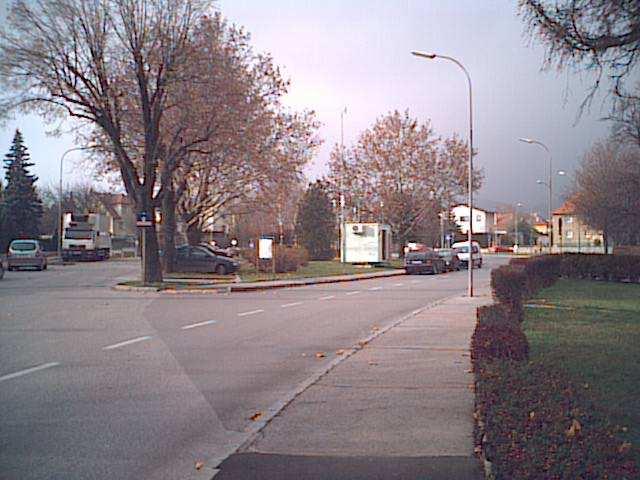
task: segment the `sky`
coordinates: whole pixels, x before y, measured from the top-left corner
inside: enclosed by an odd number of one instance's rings
[[[546,213],[548,191],[535,180],[547,180],[547,156],[542,148],[517,141],[518,137],[530,137],[545,143],[552,153],[554,170],[565,170],[569,175],[554,178],[554,208],[560,207],[562,194],[570,187],[572,173],[592,143],[608,135],[610,125],[600,120],[606,113],[608,105],[603,95],[597,97],[590,110],[577,119],[578,108],[586,94],[591,78],[574,72],[541,71],[545,49],[528,38],[515,1],[501,0],[269,0],[220,0],[215,5],[231,22],[244,27],[252,36],[252,45],[257,52],[269,52],[291,82],[290,91],[283,102],[293,110],[314,109],[321,124],[320,137],[325,141],[306,171],[310,180],[327,173],[330,149],[340,140],[340,112],[347,107],[344,123],[345,146],[349,146],[380,117],[394,110],[407,110],[421,122],[429,120],[437,135],[448,136],[457,133],[466,140],[468,133],[468,89],[464,73],[448,61],[419,59],[410,55],[410,50],[420,50],[454,57],[464,64],[472,77],[473,91],[475,163],[485,172],[483,184],[477,195],[479,207],[493,208],[498,204],[524,203],[523,210]],[[46,135],[47,128],[37,116],[19,116],[0,128],[0,151],[8,151],[15,127],[22,130],[42,186],[58,184],[60,154],[75,144],[70,136],[54,137]],[[65,159],[64,182],[90,181],[92,173],[77,160],[80,154],[74,151]],[[5,10],[6,1],[0,0]]]

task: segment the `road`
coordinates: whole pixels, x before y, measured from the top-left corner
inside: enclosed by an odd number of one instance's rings
[[[197,471],[196,462],[211,463],[228,455],[249,436],[255,414],[265,412],[292,394],[293,390],[335,360],[338,350],[351,347],[377,329],[431,302],[466,290],[466,271],[434,276],[405,276],[250,293],[187,295],[117,292],[109,289],[118,279],[135,276],[139,266],[135,262],[113,262],[52,266],[45,272],[8,272],[0,284],[0,479],[188,479],[209,478],[206,468]],[[490,267],[501,260],[485,258],[486,267],[477,271],[478,282],[487,281]]]

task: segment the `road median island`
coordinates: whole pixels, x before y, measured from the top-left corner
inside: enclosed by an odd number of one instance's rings
[[[322,277],[294,278],[275,280],[247,282],[221,281],[210,279],[170,279],[164,282],[151,285],[145,285],[139,281],[125,281],[117,284],[114,289],[122,291],[152,291],[164,293],[225,293],[296,287],[317,284],[346,282],[394,276],[404,275],[406,271],[399,269],[385,269],[387,270],[364,273],[341,275],[331,275]]]
[[[640,338],[640,311],[639,258],[616,259],[591,255],[549,255],[525,260],[517,260],[492,272],[491,286],[496,303],[479,309],[471,346],[475,386],[476,450],[484,461],[486,477],[494,479],[523,478],[591,479],[608,478],[625,479],[640,478],[640,430],[640,400],[636,391],[640,381],[640,354],[636,348]]]

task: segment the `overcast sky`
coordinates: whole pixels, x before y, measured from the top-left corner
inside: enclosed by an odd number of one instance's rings
[[[222,0],[216,5],[231,22],[245,27],[252,35],[252,44],[257,51],[269,52],[291,80],[291,90],[284,102],[293,109],[314,109],[323,125],[320,134],[325,142],[307,171],[311,179],[326,173],[330,149],[340,138],[340,111],[346,106],[345,143],[349,145],[380,116],[395,109],[408,111],[420,120],[430,119],[437,134],[448,136],[455,132],[467,139],[468,125],[467,85],[463,73],[454,65],[443,60],[429,61],[410,56],[410,50],[430,51],[457,58],[468,68],[473,81],[476,164],[484,170],[485,181],[478,195],[480,206],[492,207],[497,203],[524,202],[526,210],[546,213],[546,188],[535,183],[538,178],[547,178],[544,150],[517,141],[517,137],[531,137],[546,143],[553,153],[554,170],[563,169],[570,174],[592,142],[609,134],[609,124],[598,120],[607,112],[600,99],[575,124],[578,108],[590,83],[588,77],[566,72],[541,72],[544,53],[542,46],[529,44],[515,1],[501,0],[349,0],[269,0]],[[74,146],[71,138],[56,138],[45,135],[46,128],[37,116],[18,117],[0,131],[0,149],[6,153],[16,126],[22,130],[36,166],[35,170],[43,184],[57,183],[60,154],[67,148]],[[69,154],[69,168],[65,168],[65,178],[90,178],[90,173],[73,165]],[[554,179],[558,196],[570,181],[569,177]]]

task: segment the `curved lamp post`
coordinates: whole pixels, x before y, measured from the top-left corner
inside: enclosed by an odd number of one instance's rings
[[[468,280],[468,296],[473,298],[473,251],[472,244],[473,222],[473,132],[472,85],[470,76],[467,70],[459,61],[454,58],[447,56],[431,53],[427,53],[416,51],[411,51],[412,55],[431,60],[438,58],[450,61],[456,64],[464,73],[468,81],[469,99],[469,148],[468,171],[468,201],[469,217],[468,240],[469,247]]]
[[[550,151],[548,147],[543,143],[537,140],[532,139],[528,138],[519,138],[518,140],[525,143],[538,145],[544,149],[547,153],[549,162],[549,166],[548,183],[546,183],[549,191],[548,199],[548,203],[549,241],[549,253],[552,253],[553,239],[552,199],[552,156]],[[542,184],[545,182],[537,182]]]

